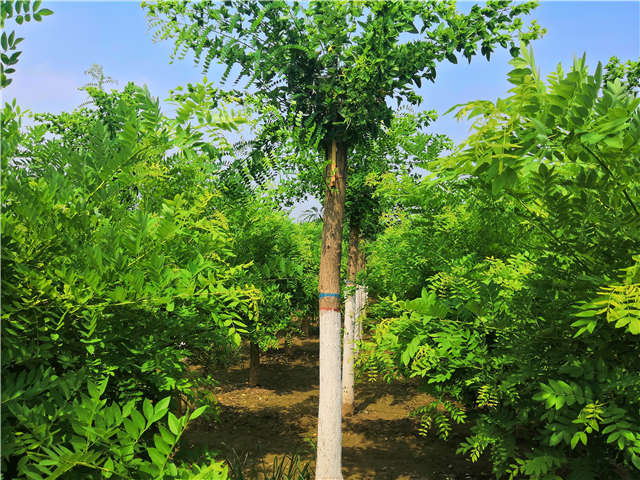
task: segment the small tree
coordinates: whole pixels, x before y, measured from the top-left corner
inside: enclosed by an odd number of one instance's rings
[[[258,314],[248,322],[245,336],[250,342],[249,384],[253,386],[257,385],[259,376],[260,352],[278,346],[278,334],[292,327],[291,318],[294,308],[294,296],[302,287],[301,283],[303,278],[301,254],[297,240],[295,225],[285,214],[276,210],[264,200],[254,198],[240,209],[232,207],[226,215],[230,222],[235,242],[234,249],[236,264],[248,266],[243,272],[245,282],[253,285],[261,291],[261,296],[258,306]]]
[[[469,14],[458,14],[453,1],[433,2],[318,2],[302,3],[229,1],[223,3],[174,1],[143,4],[157,29],[157,38],[173,38],[177,52],[192,51],[206,71],[214,59],[226,65],[225,78],[238,66],[239,79],[244,78],[263,95],[266,102],[283,111],[293,112],[320,135],[320,144],[325,156],[325,181],[324,220],[319,278],[320,340],[320,389],[316,477],[320,479],[341,478],[340,287],[340,264],[348,150],[368,136],[377,136],[382,124],[388,124],[393,116],[388,99],[418,104],[421,99],[413,90],[413,84],[420,86],[422,79],[435,80],[437,61],[457,62],[456,51],[469,59],[479,51],[488,58],[496,44],[518,50],[515,41],[522,22],[518,17],[531,11],[535,5],[534,1],[512,7],[508,1],[493,2],[484,7],[474,6]],[[521,38],[527,41],[540,35],[536,25]]]
[[[171,471],[181,478],[194,478],[204,471],[196,468],[192,477],[173,459],[174,448],[192,415],[177,419],[169,413],[168,429],[156,423],[166,415],[171,395],[194,395],[208,378],[190,376],[185,360],[213,344],[239,342],[238,319],[255,310],[255,288],[239,286],[235,276],[244,269],[231,265],[231,240],[225,218],[213,203],[219,191],[204,167],[213,160],[202,147],[202,134],[161,113],[158,102],[145,90],[128,83],[123,91],[107,93],[91,89],[96,109],[79,109],[71,113],[39,115],[33,127],[22,128],[23,115],[14,102],[6,105],[0,115],[2,174],[2,246],[1,326],[2,356],[2,475],[11,478],[89,478],[100,475],[128,478],[165,478]],[[211,464],[211,478],[222,477],[222,466]],[[223,132],[227,127],[212,121],[211,127]],[[150,428],[158,428],[163,437],[151,436]],[[142,411],[132,408],[143,397]],[[89,395],[82,393],[87,382]],[[154,407],[149,400],[160,400]]]
[[[453,423],[468,422],[470,434],[457,450],[475,461],[484,453],[490,458],[497,478],[640,478],[640,376],[638,366],[640,355],[640,257],[640,143],[640,99],[620,73],[598,67],[590,73],[583,56],[566,71],[559,65],[544,81],[537,70],[532,54],[523,49],[521,58],[513,59],[509,80],[513,86],[506,98],[472,102],[459,107],[458,116],[475,119],[471,135],[453,154],[430,165],[439,180],[403,185],[394,180],[380,187],[394,203],[401,199],[399,214],[371,254],[371,271],[381,280],[377,290],[395,295],[385,302],[388,321],[381,322],[373,336],[377,351],[368,363],[382,375],[421,378],[424,390],[439,400],[417,410],[423,432],[430,430],[446,438]]]

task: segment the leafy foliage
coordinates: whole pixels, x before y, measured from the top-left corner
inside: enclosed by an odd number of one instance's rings
[[[20,455],[18,471],[30,479],[57,478],[125,478],[226,479],[226,469],[221,462],[212,461],[208,465],[191,467],[175,464],[173,457],[175,447],[190,420],[194,420],[202,414],[206,406],[201,407],[190,414],[178,418],[168,411],[170,397],[165,397],[154,406],[147,398],[142,404],[142,411],[136,409],[137,400],[130,400],[121,406],[117,403],[109,403],[103,397],[108,380],[88,384],[88,395],[76,391],[78,385],[72,385],[68,379],[54,377],[44,377],[51,381],[43,391],[41,383],[24,384],[21,397],[48,394],[51,401],[41,403],[33,408],[28,408],[24,403],[16,402],[19,397],[3,399],[3,408],[9,408],[22,422],[21,430],[15,432],[19,439],[13,446],[17,449],[10,453]],[[74,434],[63,441],[45,441],[46,434],[53,436],[60,431],[68,431]],[[154,430],[153,444],[147,439]],[[160,423],[166,416],[167,422]]]
[[[5,31],[5,25],[8,20],[13,20],[16,24],[21,25],[25,22],[30,22],[32,19],[39,22],[46,16],[53,14],[53,11],[47,8],[40,8],[42,2],[39,0],[32,1],[28,0],[2,0],[0,3],[0,29],[2,29],[2,33],[0,37],[0,44],[2,51],[0,54],[0,88],[4,88],[11,84],[13,80],[7,76],[15,73],[15,66],[19,60],[22,51],[18,50],[18,45],[25,39],[22,37],[17,37],[15,31]]]
[[[227,66],[223,79],[229,76],[234,65],[240,67],[238,79],[245,78],[279,108],[300,112],[323,130],[353,131],[359,141],[364,131],[378,129],[381,121],[389,122],[392,116],[384,98],[407,99],[411,104],[419,101],[410,84],[420,85],[422,78],[433,80],[436,74],[436,62],[447,59],[456,64],[456,51],[470,60],[479,51],[488,58],[496,44],[517,50],[512,33],[520,30],[522,22],[518,17],[531,11],[535,3],[512,6],[507,2],[491,2],[484,8],[474,7],[469,15],[457,13],[453,2],[312,2],[307,5],[297,2],[229,2],[220,6],[204,2],[170,2],[144,3],[158,39],[172,38],[176,46],[174,55],[182,57],[190,50],[206,72],[214,58]],[[524,41],[537,38],[541,30],[534,24],[530,32],[521,34]],[[402,34],[414,36],[410,42],[398,41]]]
[[[246,338],[259,345],[262,350],[278,347],[278,334],[287,331],[291,332],[297,328],[292,323],[292,315],[309,315],[316,308],[317,298],[318,247],[314,246],[309,234],[305,234],[303,227],[296,225],[283,213],[279,211],[266,199],[254,198],[241,209],[231,203],[226,214],[233,234],[234,250],[234,262],[238,265],[247,265],[242,276],[243,281],[259,289],[260,293],[256,315],[247,322]],[[317,229],[309,230],[317,235]]]
[[[215,150],[202,147],[202,135],[161,114],[158,105],[145,90],[130,85],[122,92],[106,93],[93,90],[96,108],[58,116],[45,114],[35,126],[25,131],[20,129],[21,114],[18,108],[7,104],[2,115],[2,207],[2,230],[3,470],[24,475],[35,470],[40,454],[61,469],[105,460],[92,437],[73,427],[84,419],[76,416],[74,402],[99,412],[100,426],[113,436],[127,424],[125,417],[136,417],[131,401],[143,397],[157,400],[168,394],[194,396],[200,383],[210,381],[187,375],[188,358],[216,343],[240,343],[239,331],[256,311],[259,294],[255,288],[239,284],[243,266],[232,266],[232,242],[226,219],[214,203],[218,194],[207,164]],[[91,405],[77,392],[84,381],[101,382],[104,377],[111,377],[105,400],[129,405],[127,414],[115,415],[116,410],[92,394]],[[76,449],[76,435],[87,440],[86,448]],[[27,448],[33,455],[20,462],[16,461]],[[149,467],[145,471],[155,478],[161,474]],[[161,453],[168,458],[174,446]]]
[[[488,451],[497,476],[512,478],[553,479],[601,478],[613,471],[631,475],[640,469],[639,452],[640,429],[637,325],[639,320],[638,277],[640,170],[638,97],[619,78],[604,82],[601,65],[590,74],[582,58],[565,74],[559,65],[546,84],[539,78],[531,53],[523,50],[508,78],[514,85],[509,98],[463,105],[458,114],[476,117],[473,134],[454,153],[432,164],[439,181],[381,183],[381,192],[399,190],[402,204],[412,206],[390,216],[388,228],[371,256],[371,287],[390,281],[389,262],[400,276],[404,254],[407,281],[375,288],[382,292],[397,289],[401,299],[416,297],[405,285],[427,285],[421,296],[414,300],[387,301],[386,318],[377,326],[364,363],[391,379],[399,375],[424,378],[424,388],[436,396],[440,410],[432,405],[418,411],[423,432],[434,426],[443,438],[450,431],[446,423],[462,418],[441,407],[452,401],[463,407],[472,433],[458,448],[474,461]],[[401,239],[397,254],[390,239]]]

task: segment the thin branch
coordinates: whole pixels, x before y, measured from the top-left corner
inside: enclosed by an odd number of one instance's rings
[[[604,170],[608,173],[611,178],[617,185],[621,186],[620,182],[616,179],[613,173],[605,163],[587,146],[583,144],[583,146],[587,152],[589,152],[596,160]],[[622,190],[624,195],[634,211],[636,216],[640,217],[640,213],[638,209],[630,197],[627,190],[624,187]]]

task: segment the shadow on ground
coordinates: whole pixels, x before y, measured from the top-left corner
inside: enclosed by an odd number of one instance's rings
[[[212,373],[220,383],[213,391],[219,403],[219,418],[217,422],[202,420],[193,425],[185,436],[184,448],[191,449],[201,448],[220,452],[220,456],[243,464],[249,470],[263,464],[271,465],[276,457],[296,454],[313,463],[318,402],[318,339],[297,339],[286,349],[266,354],[261,368],[259,386],[251,387],[247,385],[248,372],[246,359],[229,369]],[[455,454],[456,443],[418,436],[416,421],[409,417],[410,410],[429,402],[429,397],[418,392],[415,384],[392,384],[364,381],[356,386],[356,413],[343,421],[343,472],[345,480],[364,479],[388,479],[461,480],[490,478],[485,464],[473,464]]]

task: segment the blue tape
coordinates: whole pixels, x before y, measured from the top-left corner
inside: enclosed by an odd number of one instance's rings
[[[319,293],[319,298],[328,297],[335,297],[340,298],[340,294],[338,293]]]

